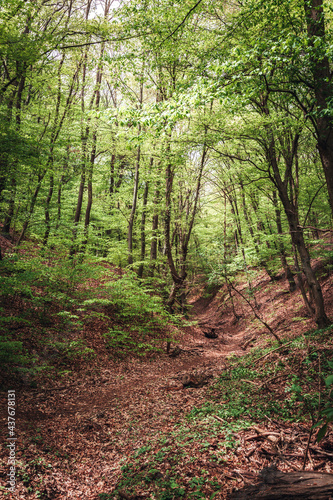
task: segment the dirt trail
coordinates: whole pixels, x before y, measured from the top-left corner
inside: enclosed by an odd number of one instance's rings
[[[225,357],[232,352],[240,353],[239,344],[222,331],[220,313],[216,319],[208,304],[202,308],[199,301],[193,300],[193,315],[200,324],[210,322],[219,332],[218,339],[207,339],[199,325],[188,327],[179,344],[181,351],[179,357],[172,358],[165,353],[156,359],[124,361],[111,364],[98,372],[87,374],[70,385],[34,390],[21,390],[18,396],[19,415],[17,425],[19,430],[18,459],[31,464],[26,469],[26,476],[31,477],[31,485],[37,472],[43,473],[47,491],[50,498],[65,499],[69,498],[86,500],[95,499],[97,491],[112,491],[120,477],[123,460],[136,450],[156,442],[161,432],[168,433],[184,414],[203,404],[208,387],[184,389],[181,380],[184,373],[205,369],[217,375],[225,368]],[[28,481],[18,482],[16,499],[36,498],[27,494]],[[53,466],[49,469],[44,468],[47,463]],[[40,465],[36,466],[37,456]]]
[[[27,488],[36,489],[38,477],[43,476],[44,498],[95,500],[98,492],[111,492],[117,485],[125,458],[134,452],[149,446],[156,446],[161,432],[165,435],[171,434],[184,415],[207,401],[208,386],[184,389],[181,380],[183,375],[194,370],[208,370],[217,377],[225,368],[226,357],[232,353],[243,355],[251,346],[266,342],[267,333],[260,322],[254,321],[251,309],[236,296],[234,302],[241,320],[235,323],[230,303],[224,301],[225,292],[217,291],[203,300],[199,293],[191,298],[192,316],[199,324],[187,328],[179,344],[182,353],[173,359],[165,353],[154,359],[114,362],[80,376],[68,386],[31,390],[20,390],[18,395],[18,427],[17,458],[23,465],[15,499],[33,499],[38,497],[27,493]],[[286,293],[286,282],[270,284],[267,276],[263,273],[257,277],[257,300],[260,307],[260,312],[273,327],[283,326],[282,333],[294,335],[310,327],[311,323],[304,315],[299,295]],[[209,339],[204,336],[203,328],[215,328],[219,338]],[[4,485],[6,467],[2,465],[0,477]],[[292,323],[294,309],[302,320]],[[284,312],[277,319],[276,314],[277,308]],[[330,291],[330,278],[324,286]],[[332,306],[332,292],[328,303]]]

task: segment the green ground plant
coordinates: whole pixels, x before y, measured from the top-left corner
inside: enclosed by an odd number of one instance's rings
[[[52,259],[44,252],[41,256],[29,255],[22,256],[18,254],[0,261],[0,273],[2,280],[0,295],[0,304],[3,313],[0,319],[0,357],[5,369],[19,372],[23,367],[34,375],[44,374],[58,366],[62,373],[66,364],[69,373],[73,364],[77,366],[82,362],[88,363],[94,360],[96,354],[84,337],[85,328],[93,328],[96,322],[102,325],[106,348],[111,356],[122,357],[129,355],[142,355],[149,351],[159,351],[164,343],[174,340],[180,318],[169,314],[166,310],[160,293],[156,293],[150,281],[139,280],[132,270],[120,276],[97,262],[73,260],[58,255]]]

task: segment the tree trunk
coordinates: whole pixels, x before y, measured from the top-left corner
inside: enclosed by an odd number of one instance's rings
[[[152,220],[152,235],[150,253],[150,262],[148,274],[151,278],[154,274],[155,268],[155,262],[157,259],[158,237],[159,215],[159,206],[161,193],[160,192],[160,184],[161,168],[161,164],[159,164],[157,174],[156,188],[155,190],[153,202],[154,210]]]
[[[48,195],[46,199],[45,206],[45,224],[46,228],[45,231],[42,245],[45,247],[47,243],[50,232],[51,227],[50,218],[50,204],[52,197],[54,189],[54,178],[53,174],[51,174],[50,179],[50,183]]]
[[[294,277],[289,265],[288,264],[286,258],[286,254],[283,242],[280,240],[278,244],[280,253],[280,257],[282,266],[285,272],[285,275],[289,283],[289,288],[291,292],[295,291],[296,285]],[[276,222],[278,235],[282,237],[283,234],[281,218],[281,212],[278,205],[277,198],[276,189],[273,192],[273,203],[275,210]]]
[[[14,215],[15,207],[16,182],[16,180],[15,176],[12,176],[11,181],[11,190],[9,204],[7,214],[5,219],[3,228],[2,233],[5,234],[10,234],[11,223]]]
[[[165,206],[164,223],[165,245],[165,250],[170,271],[173,282],[173,284],[167,303],[170,312],[173,313],[173,306],[177,295],[183,284],[184,279],[178,274],[172,254],[171,237],[171,195],[173,186],[174,174],[174,170],[169,162],[166,168],[166,185]]]
[[[138,278],[142,278],[144,266],[143,262],[145,258],[146,248],[145,226],[146,220],[147,208],[148,194],[149,188],[149,184],[146,180],[143,197],[143,202],[140,233],[141,243],[141,253],[140,257],[141,263],[138,270]],[[151,159],[151,164],[152,166],[153,159]]]
[[[327,317],[325,312],[324,301],[320,285],[312,268],[310,262],[310,256],[304,240],[303,230],[299,223],[297,205],[291,201],[288,192],[288,188],[289,180],[287,176],[283,182],[282,180],[276,158],[273,135],[268,150],[268,155],[269,159],[280,198],[285,211],[289,226],[289,229],[292,241],[299,254],[304,274],[306,278],[311,296],[314,302],[314,318],[319,328],[323,328],[329,325],[330,321]],[[291,173],[291,165],[286,165],[286,172]],[[297,140],[294,146],[297,147]],[[294,161],[292,156],[291,161]]]
[[[114,181],[115,169],[115,165],[116,155],[114,154],[111,155],[110,170],[110,181],[109,192],[110,196],[112,196],[114,192],[114,186],[115,182]]]
[[[331,102],[333,90],[332,73],[329,60],[327,55],[322,53],[323,50],[321,46],[317,47],[318,40],[325,41],[326,36],[325,29],[325,20],[323,6],[323,0],[304,0],[304,7],[307,26],[308,40],[310,51],[311,72],[313,76],[316,107],[316,115],[313,121],[315,128],[318,148],[325,176],[331,209],[333,213],[333,123],[331,115],[328,111],[331,107]]]
[[[133,193],[132,206],[129,220],[127,240],[128,244],[128,263],[129,265],[133,264],[133,230],[136,211],[138,193],[139,183],[139,175],[141,155],[141,149],[139,144],[137,151],[135,170]],[[143,83],[141,80],[140,88],[139,105],[140,110],[143,102]],[[139,124],[138,129],[138,137],[141,132],[141,124]]]
[[[43,179],[46,173],[46,169],[40,174],[38,176],[38,182],[34,192],[30,203],[30,207],[28,212],[24,223],[20,234],[16,244],[16,246],[19,246],[21,242],[24,237],[30,221],[31,217],[33,213],[34,209],[37,199],[41,185]]]
[[[61,175],[58,185],[57,196],[57,213],[56,230],[56,232],[59,228],[61,217],[61,212],[62,192],[62,187],[65,181],[65,175]]]
[[[72,257],[76,254],[77,250],[77,245],[76,245],[78,226],[80,220],[83,201],[83,197],[85,185],[85,166],[83,163],[82,167],[81,178],[79,188],[78,197],[75,214],[74,219],[74,225],[72,233],[72,242],[71,247],[69,252],[69,256]]]
[[[128,229],[128,234],[127,238],[128,242],[128,263],[129,265],[133,264],[133,230],[136,211],[138,191],[139,181],[139,173],[140,163],[141,149],[138,145],[137,153],[135,171],[134,183],[133,192],[132,206],[129,220]],[[139,125],[139,131],[142,129]]]

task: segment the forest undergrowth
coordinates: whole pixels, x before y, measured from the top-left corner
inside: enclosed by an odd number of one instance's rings
[[[183,498],[224,499],[234,490],[255,482],[259,471],[274,464],[282,471],[309,470],[332,472],[333,436],[330,426],[331,410],[330,386],[324,383],[332,374],[332,326],[318,331],[307,316],[298,291],[289,292],[287,280],[271,281],[265,270],[253,270],[252,290],[258,307],[257,316],[253,314],[253,295],[243,300],[247,285],[246,277],[239,275],[233,286],[242,293],[228,294],[225,286],[208,286],[199,277],[189,293],[189,320],[164,312],[163,279],[142,283],[131,274],[103,263],[57,260],[53,254],[38,255],[31,252],[28,259],[15,254],[1,262],[1,419],[6,422],[6,390],[15,388],[17,400],[17,487],[14,496],[6,488],[6,463],[8,451],[4,444],[6,429],[2,426],[0,486],[4,497],[22,499],[80,499],[103,500],[148,498],[162,500]],[[331,270],[318,264],[329,316],[333,317]],[[272,337],[265,322],[279,335],[282,345]],[[217,335],[213,340],[206,337],[203,332],[214,329]],[[319,429],[326,435],[318,442]],[[166,352],[168,342],[172,348]]]

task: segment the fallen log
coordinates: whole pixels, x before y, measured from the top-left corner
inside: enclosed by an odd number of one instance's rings
[[[233,493],[229,496],[229,500],[247,500],[250,498],[253,500],[295,500],[299,499],[306,500],[331,500],[333,497],[333,474],[308,471],[301,471],[284,473],[272,467],[263,470],[259,475],[260,482],[255,485],[247,486]]]

